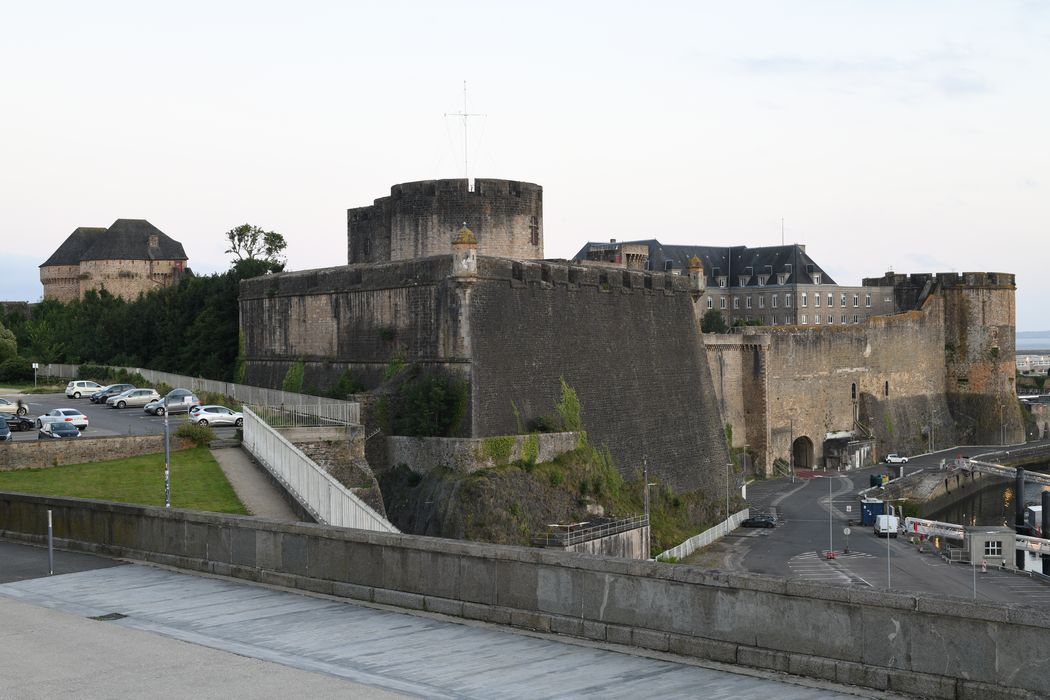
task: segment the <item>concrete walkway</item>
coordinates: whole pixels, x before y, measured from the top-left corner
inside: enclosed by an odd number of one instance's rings
[[[254,462],[250,454],[241,447],[210,450],[222,469],[241,502],[252,515],[272,519],[295,522],[299,519],[278,488],[271,480],[262,467]]]
[[[625,653],[553,635],[526,634],[488,625],[347,602],[342,600],[131,564],[0,585],[0,659],[0,684],[19,697],[254,697],[353,697],[363,690],[379,696],[386,692],[428,698],[581,698],[699,697],[711,700],[766,697],[781,700],[897,696],[728,666],[702,665],[666,655]],[[303,687],[292,694],[286,681],[273,680],[277,671],[252,659],[325,675],[334,681],[348,682],[337,695],[314,676],[302,675]],[[200,646],[176,646],[170,637]]]

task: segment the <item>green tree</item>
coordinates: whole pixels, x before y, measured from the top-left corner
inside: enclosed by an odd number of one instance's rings
[[[0,324],[0,361],[15,357],[17,356],[17,344],[16,337],[13,331],[7,329],[4,325]]]
[[[721,312],[716,309],[711,309],[705,312],[701,322],[701,330],[705,333],[725,333],[729,330],[725,320]]]
[[[249,261],[254,261],[262,264],[262,272],[277,272],[283,270],[285,262],[284,253],[287,243],[281,234],[271,231],[267,231],[247,223],[229,230],[225,235],[230,247],[224,252],[235,255],[234,267],[240,266],[245,269],[257,268],[257,265],[241,265]]]

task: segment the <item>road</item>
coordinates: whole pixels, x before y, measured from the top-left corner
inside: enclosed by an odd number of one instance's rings
[[[858,585],[909,593],[929,593],[974,598],[985,601],[1050,605],[1050,585],[1026,576],[996,571],[983,573],[965,565],[948,565],[928,544],[923,553],[905,538],[876,538],[871,527],[852,526],[848,541],[844,531],[850,520],[859,520],[859,500],[856,494],[869,486],[869,474],[899,471],[897,465],[880,465],[873,468],[843,473],[803,472],[793,485],[788,479],[752,483],[748,489],[748,502],[753,512],[769,512],[777,515],[781,523],[774,529],[739,529],[724,539],[723,546],[728,548],[732,568],[808,581]],[[954,458],[958,449],[911,460],[905,469],[912,470],[921,465],[938,466],[942,458]],[[824,555],[829,550],[837,553],[833,560]],[[983,448],[967,448],[969,455]]]
[[[75,408],[89,417],[89,429],[82,434],[82,438],[105,436],[163,434],[164,418],[147,414],[142,408],[115,409],[104,405],[92,404],[87,398],[75,399],[67,398],[64,393],[26,395],[3,393],[3,397],[13,400],[21,398],[28,403],[29,410],[28,417],[35,418],[56,408]],[[14,441],[37,440],[37,431],[13,432]],[[185,413],[169,416],[170,427],[174,431],[186,418]],[[235,428],[216,428],[216,436],[221,437],[232,437],[236,432]]]

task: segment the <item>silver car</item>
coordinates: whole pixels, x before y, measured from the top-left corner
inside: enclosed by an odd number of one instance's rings
[[[202,426],[232,426],[241,427],[243,424],[243,417],[242,413],[234,411],[224,406],[218,405],[205,405],[203,406],[196,406],[191,409],[189,413],[189,419],[195,422]]]
[[[0,413],[7,413],[21,416],[26,415],[28,410],[25,403],[20,400],[13,402],[4,398],[0,398]]]
[[[160,398],[159,393],[152,389],[146,389],[134,388],[123,392],[115,396],[110,397],[105,401],[108,407],[122,409],[128,407],[143,407],[149,403]]]

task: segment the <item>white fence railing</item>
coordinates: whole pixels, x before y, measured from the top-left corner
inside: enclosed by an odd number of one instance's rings
[[[658,555],[656,559],[665,559],[669,558],[682,559],[699,549],[719,539],[738,527],[743,521],[749,517],[749,509],[745,509],[731,515],[728,519],[705,531]]]
[[[192,377],[142,368],[122,367],[125,371],[141,374],[149,383],[164,383],[174,387],[185,388],[195,392],[216,392],[235,399],[243,404],[276,406],[294,406],[303,411],[323,416],[318,407],[340,405],[346,406],[346,421],[352,424],[360,424],[360,405],[353,402],[258,387],[228,382]],[[41,367],[41,374],[54,377],[93,379],[90,377],[79,377],[79,365],[69,364],[46,364]]]
[[[336,526],[384,532],[400,532],[395,526],[375,511],[328,473],[323,470],[252,411],[250,407],[245,406],[242,444],[275,478],[279,480],[320,523]]]

